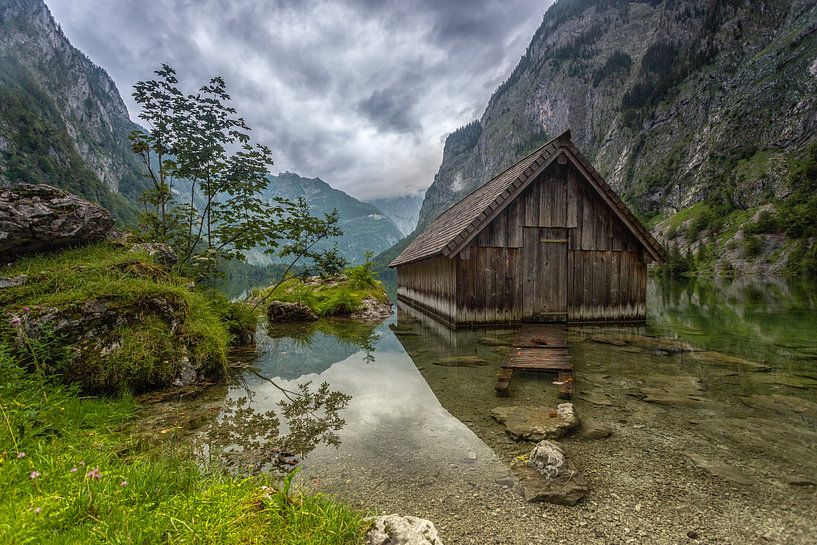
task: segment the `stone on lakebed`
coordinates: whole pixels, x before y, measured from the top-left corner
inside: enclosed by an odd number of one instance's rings
[[[444,545],[435,526],[431,521],[417,517],[393,514],[373,518],[374,526],[366,535],[366,545]]]
[[[540,441],[544,439],[556,439],[565,435],[579,424],[579,420],[572,403],[563,403],[558,405],[556,409],[538,406],[518,406],[498,407],[492,410],[492,417],[505,426],[507,433],[515,440]]]
[[[518,468],[520,476],[520,483],[525,499],[529,502],[545,502],[573,506],[590,492],[590,488],[584,477],[578,472],[573,464],[566,457],[561,445],[553,441],[543,440],[534,447],[525,466]]]
[[[488,361],[483,358],[476,356],[462,355],[460,356],[455,356],[445,357],[433,362],[436,365],[446,367],[475,367],[488,365]]]

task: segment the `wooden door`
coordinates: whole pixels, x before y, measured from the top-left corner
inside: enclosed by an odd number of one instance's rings
[[[523,321],[540,322],[564,322],[567,318],[568,239],[567,229],[553,228],[525,227],[523,235]]]

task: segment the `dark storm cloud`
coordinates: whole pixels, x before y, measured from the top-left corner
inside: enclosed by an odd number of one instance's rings
[[[399,88],[386,88],[373,91],[368,97],[359,102],[359,108],[362,113],[383,132],[412,133],[420,129],[420,126],[413,114],[413,109],[417,99],[416,93]]]
[[[238,109],[254,130],[254,138],[274,149],[277,168],[320,177],[360,198],[402,194],[429,185],[440,162],[443,136],[481,114],[493,89],[508,75],[526,47],[551,0],[462,1],[288,0],[249,0],[229,2],[222,0],[86,0],[46,0],[70,40],[113,76],[134,118],[139,112],[129,93],[136,81],[149,78],[162,61],[174,66],[189,91],[217,73],[224,77]]]

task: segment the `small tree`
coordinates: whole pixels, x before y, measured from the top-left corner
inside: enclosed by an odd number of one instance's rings
[[[269,147],[250,143],[249,128],[233,107],[223,79],[215,76],[196,93],[186,95],[179,90],[175,70],[163,64],[155,79],[136,83],[133,97],[143,109],[139,116],[149,127],[148,132],[134,131],[130,136],[133,151],[142,158],[153,186],[143,195],[144,211],[140,220],[147,238],[171,244],[179,255],[182,266],[200,268],[199,276],[210,276],[218,259],[244,259],[245,250],[260,247],[267,253],[295,259],[320,256],[314,249],[318,241],[341,234],[336,213],[320,217],[311,216],[305,200],[294,202],[281,198],[263,199],[262,194],[269,184],[268,169],[273,163]]]

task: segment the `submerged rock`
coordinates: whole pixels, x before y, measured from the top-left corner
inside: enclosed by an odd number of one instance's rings
[[[714,475],[720,478],[739,484],[747,485],[752,483],[753,479],[744,472],[725,463],[719,460],[712,459],[708,459],[697,453],[685,452],[684,455],[688,458],[698,467],[705,470]]]
[[[592,440],[604,439],[610,437],[613,433],[612,429],[602,424],[583,422],[579,429],[579,439]]]
[[[306,322],[318,320],[318,316],[308,307],[302,303],[298,302],[291,302],[271,301],[267,309],[267,315],[270,322],[281,323]]]
[[[449,367],[475,367],[488,365],[488,361],[483,358],[476,356],[452,356],[448,357],[442,358],[434,362],[434,365]]]
[[[112,230],[114,221],[110,213],[100,206],[51,186],[43,184],[20,184],[9,187],[0,188],[0,255],[5,260],[12,259],[24,253],[32,253],[57,250],[70,246],[84,245],[99,241],[107,237]]]
[[[534,447],[525,466],[519,468],[521,485],[525,499],[530,502],[546,502],[564,505],[574,505],[589,493],[590,489],[585,479],[566,457],[560,444],[552,441],[543,440]]]
[[[540,441],[544,439],[556,439],[565,435],[579,424],[579,420],[572,403],[564,403],[557,406],[556,410],[546,407],[514,406],[506,407],[497,407],[492,412],[492,417],[505,426],[507,433],[515,440]]]
[[[366,545],[444,545],[435,526],[431,521],[417,517],[393,514],[374,518],[374,526],[366,535]]]
[[[709,363],[726,364],[737,365],[761,372],[766,372],[771,370],[771,367],[765,364],[756,362],[742,358],[714,351],[702,351],[700,352],[696,352],[692,355],[697,359]]]
[[[510,340],[493,337],[483,337],[477,341],[478,343],[486,346],[505,347],[509,347],[513,344]]]

